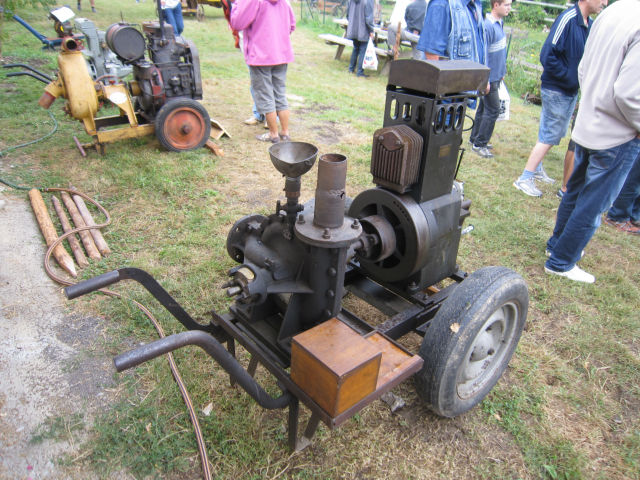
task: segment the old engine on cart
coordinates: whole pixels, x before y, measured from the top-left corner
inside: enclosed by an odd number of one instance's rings
[[[58,74],[56,79],[47,85],[38,104],[48,109],[57,97],[66,98],[65,111],[71,116],[83,122],[86,132],[94,138],[94,145],[102,149],[105,143],[126,138],[134,138],[155,133],[161,144],[170,151],[183,151],[202,147],[208,139],[211,128],[210,118],[206,110],[197,100],[202,99],[202,86],[198,53],[196,47],[190,40],[175,37],[171,25],[154,21],[142,23],[142,32],[132,25],[125,23],[117,23],[110,26],[105,33],[106,44],[123,64],[132,67],[134,80],[129,82],[101,82],[93,79],[82,55],[83,43],[74,37],[63,38],[58,61]],[[120,112],[116,115],[97,117],[97,112],[104,103],[116,106]],[[151,58],[144,57],[147,50]]]
[[[500,378],[516,347],[526,320],[529,293],[522,277],[505,267],[486,267],[467,275],[456,264],[462,225],[470,206],[455,178],[461,155],[462,132],[467,100],[487,83],[488,68],[466,61],[439,62],[399,60],[391,64],[383,124],[374,134],[370,167],[377,187],[365,190],[349,202],[345,194],[347,159],[341,154],[325,154],[319,158],[315,200],[300,204],[301,177],[314,166],[318,148],[303,142],[278,143],[268,149],[273,165],[284,177],[286,202],[279,202],[271,215],[253,214],[237,220],[227,236],[227,251],[238,265],[230,270],[226,290],[236,300],[225,315],[215,313],[211,325],[197,324],[148,274],[134,268],[114,271],[65,289],[71,298],[123,279],[134,279],[146,287],[189,331],[164,338],[116,357],[116,368],[120,371],[186,345],[197,345],[205,349],[263,408],[289,408],[289,440],[292,448],[304,448],[321,421],[333,429],[412,374],[420,397],[439,415],[456,416],[480,402]],[[387,320],[374,325],[343,307],[343,297],[350,292],[387,315]],[[259,362],[276,378],[283,395],[273,399],[251,378]],[[226,341],[231,353],[237,340],[253,356],[247,372],[221,344]],[[424,338],[417,354],[407,350],[397,340],[413,331]],[[301,439],[297,436],[299,400],[313,413]]]

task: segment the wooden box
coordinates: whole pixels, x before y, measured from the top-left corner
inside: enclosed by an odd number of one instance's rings
[[[308,394],[312,399],[330,415],[334,417],[345,411],[376,390],[382,354],[376,346],[339,320],[333,318],[313,328],[295,336],[292,340],[291,379]]]

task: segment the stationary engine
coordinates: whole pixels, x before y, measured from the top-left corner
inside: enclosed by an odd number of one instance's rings
[[[142,33],[132,25],[124,23],[113,24],[106,30],[106,41],[108,46],[124,63],[133,65],[133,75],[139,90],[136,94],[138,104],[146,119],[152,120],[163,105],[172,98],[182,97],[198,100],[202,99],[202,87],[198,52],[194,43],[181,37],[176,39],[171,25],[154,21],[142,23]],[[145,58],[145,50],[149,51],[150,59]]]
[[[182,151],[202,147],[208,139],[211,128],[211,120],[205,108],[195,100],[202,100],[202,86],[198,53],[194,43],[182,38],[175,39],[171,25],[153,21],[142,23],[142,31],[127,23],[117,23],[110,26],[105,33],[106,44],[122,64],[133,69],[134,81],[124,83],[118,80],[119,73],[106,73],[97,79],[104,80],[104,75],[108,76],[110,81],[98,81],[91,77],[98,73],[96,62],[90,73],[84,60],[82,42],[73,37],[63,37],[58,61],[58,77],[47,86],[39,102],[42,107],[48,108],[59,95],[66,98],[65,111],[75,118],[83,122],[87,133],[95,138],[95,146],[103,148],[103,144],[111,141],[142,136],[155,133],[162,145],[169,150]],[[116,106],[120,109],[120,115],[96,118],[97,111],[105,101]],[[115,128],[111,127],[127,123],[129,127]],[[149,51],[150,59],[145,58],[145,51]]]
[[[371,170],[377,187],[362,192],[349,203],[345,193],[347,158],[333,152],[319,157],[315,199],[303,205],[299,203],[302,176],[314,166],[318,148],[304,142],[282,142],[269,147],[271,162],[285,178],[285,202],[278,201],[274,213],[249,215],[235,222],[227,237],[227,252],[239,264],[230,270],[226,290],[235,300],[226,314],[212,312],[213,320],[207,326],[192,319],[164,289],[144,271],[125,267],[64,289],[69,299],[126,279],[138,281],[189,331],[174,334],[117,356],[113,361],[119,372],[168,352],[191,344],[203,348],[229,373],[230,377],[264,408],[289,408],[289,444],[297,450],[307,446],[321,420],[333,429],[412,375],[420,398],[437,414],[450,417],[466,412],[483,399],[500,378],[517,346],[527,316],[528,290],[522,277],[506,267],[489,266],[468,274],[458,269],[456,262],[462,224],[471,203],[463,198],[461,185],[454,181],[460,161],[463,123],[467,100],[486,85],[489,69],[473,62],[396,60],[391,64],[383,125],[373,136]],[[368,319],[349,310],[342,301],[347,291],[383,313],[387,319]],[[259,362],[275,377],[282,392],[276,399],[267,394],[253,377]],[[416,355],[395,341],[411,332],[424,337]],[[312,412],[302,438],[298,438],[299,400]],[[236,339],[251,354],[247,370],[234,357]]]

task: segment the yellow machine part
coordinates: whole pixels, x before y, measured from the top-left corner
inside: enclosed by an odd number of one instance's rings
[[[88,71],[84,57],[80,51],[63,51],[58,55],[58,75],[57,79],[45,87],[45,92],[54,97],[62,96],[67,99],[66,105],[68,113],[73,117],[83,122],[85,129],[89,135],[95,135],[96,129],[94,119],[98,109],[98,96],[96,91],[95,84]]]

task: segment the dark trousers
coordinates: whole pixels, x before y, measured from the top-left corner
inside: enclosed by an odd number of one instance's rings
[[[635,138],[624,144],[604,150],[591,150],[576,144],[574,170],[567,184],[567,191],[563,196],[557,211],[556,222],[552,236],[547,243],[547,247],[552,253],[545,266],[554,271],[564,272],[572,269],[581,256],[582,251],[590,240],[600,224],[600,217],[610,206],[621,190],[626,179],[640,153],[640,139]]]
[[[495,123],[499,115],[500,103],[498,91],[500,85],[500,81],[490,82],[490,93],[480,98],[479,105],[476,114],[474,123],[470,137],[471,143],[478,147],[486,147],[493,133]]]
[[[611,220],[624,222],[629,220],[640,221],[640,157],[638,157],[634,165],[628,175],[621,191],[608,212],[608,216]]]
[[[357,75],[363,75],[364,71],[362,66],[366,50],[368,44],[368,40],[364,41],[355,40],[353,40],[353,50],[349,66],[349,71],[353,73],[356,69],[356,61],[357,63]]]

